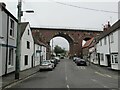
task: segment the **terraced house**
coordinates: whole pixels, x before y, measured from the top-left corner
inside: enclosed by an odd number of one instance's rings
[[[5,75],[14,71],[15,71],[15,63],[16,51],[15,53],[16,49],[16,45],[17,31],[17,19],[6,9],[6,5],[4,3],[0,3],[0,67],[1,65],[0,70],[0,76]]]
[[[31,31],[29,22],[22,22],[20,26],[21,28],[21,54],[20,69],[21,71],[24,70],[31,68],[33,66],[34,60],[33,56],[34,50],[34,42]]]
[[[111,68],[112,69],[116,70],[120,70],[120,20],[117,21],[117,22],[108,29],[105,31],[103,33],[99,38],[99,40],[97,44],[97,49],[98,61],[99,61],[101,66],[106,66]]]

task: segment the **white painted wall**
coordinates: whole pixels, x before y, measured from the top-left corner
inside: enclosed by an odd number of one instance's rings
[[[0,77],[2,74],[2,46],[0,44]]]
[[[34,43],[32,35],[30,28],[30,25],[28,24],[25,30],[21,39],[21,56],[20,69],[21,71],[27,69],[31,68],[32,60],[32,56],[34,52]],[[24,56],[27,55],[28,55],[28,65],[25,65],[25,63]],[[31,42],[30,43],[30,49],[27,49],[27,41]],[[28,35],[28,28],[29,30],[30,35]]]
[[[44,46],[42,46],[42,51],[41,56],[43,56],[43,60],[46,60],[46,47]]]
[[[13,18],[9,17],[9,31],[8,35],[9,33],[8,38],[8,45],[10,45],[16,47],[16,43],[17,35],[17,23]],[[13,52],[14,54],[13,58],[14,56],[13,65],[14,66],[8,65],[8,73],[15,71],[15,65],[16,53],[15,52],[16,48],[12,48],[15,50]],[[10,20],[11,18],[14,22],[14,37],[10,37],[10,28],[11,22],[10,24]],[[9,52],[10,46],[8,49],[8,61],[9,59]]]
[[[7,27],[8,29],[9,31],[10,27],[9,29],[10,23],[10,19],[11,17],[14,21],[15,24],[14,27],[15,25],[14,30],[14,38],[9,38],[9,35],[8,38],[8,45],[11,46],[17,47],[16,46],[16,38],[17,34],[16,36],[17,27],[17,23],[11,16],[10,14],[9,18],[8,20],[8,14],[0,9],[0,36],[5,37],[1,40],[0,38],[0,43],[4,44],[5,46],[7,41]],[[8,64],[8,62],[7,62],[6,62],[6,58],[8,55],[7,61],[10,59],[9,58],[9,52],[8,50],[8,54],[6,54],[7,49],[6,51],[7,47],[3,46],[1,48],[0,46],[1,51],[0,52],[2,53],[2,57],[1,55],[0,58],[3,58],[0,60],[2,65],[1,64],[0,66],[2,66],[2,75],[6,74],[5,73],[5,70],[6,66],[5,68],[6,63],[7,63],[7,69],[7,73],[11,73],[11,72],[15,71],[15,49],[17,48],[14,48],[14,55],[13,62],[14,62],[13,66],[10,67]],[[9,19],[9,23],[8,28],[7,26],[7,22]],[[9,47],[8,48],[9,51]]]
[[[119,45],[118,50],[118,68],[120,71],[120,29],[119,27],[118,34],[118,47]]]
[[[89,52],[91,52],[90,59],[91,62],[95,64],[98,64],[98,59],[97,61],[96,56],[95,47],[93,47],[89,49]]]
[[[113,40],[114,38],[113,43],[110,43],[111,49],[111,53],[118,53],[118,31],[114,31],[116,32],[113,32]],[[118,63],[112,63],[111,64],[111,68],[114,69],[118,69]],[[112,58],[111,57],[111,62],[112,62]]]
[[[107,42],[105,46],[104,43],[104,37],[102,40],[101,38],[102,42],[102,46],[100,46],[100,40],[99,42],[97,45],[97,53],[102,53],[104,56],[104,61],[101,61],[100,59],[100,65],[107,66],[108,64],[107,60],[105,55],[107,54],[111,54],[109,52],[109,45],[108,41],[109,43],[108,39],[109,41],[108,36],[106,36],[106,40]]]
[[[1,43],[2,45],[1,41],[2,43],[2,39],[0,39],[0,77],[2,74],[2,48]],[[2,13],[0,8],[0,37],[2,37]]]
[[[113,40],[114,38],[113,43],[110,43],[111,49],[111,53],[118,52],[118,31],[114,31],[116,32],[113,32]]]
[[[120,0],[118,3],[118,13],[119,11],[118,16],[118,21],[120,18]]]
[[[35,54],[34,52],[35,56],[35,59],[34,57],[35,61],[35,66],[39,65],[40,63],[40,53],[36,53],[37,50],[41,50],[40,49],[41,46],[37,44],[33,44],[35,45],[35,52],[34,50]]]

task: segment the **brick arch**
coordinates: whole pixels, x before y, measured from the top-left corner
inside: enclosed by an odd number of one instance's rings
[[[69,43],[73,43],[74,41],[74,40],[69,34],[65,33],[61,33],[63,32],[59,33],[58,33],[53,36],[53,38],[60,36],[61,37],[65,38]]]
[[[33,33],[37,33],[41,38],[39,39],[47,45],[47,59],[51,58],[50,57],[50,40],[55,37],[60,36],[66,39],[67,40],[68,40],[70,48],[69,55],[71,57],[73,57],[75,55],[81,57],[82,57],[82,40],[89,37],[89,38],[93,38],[92,37],[96,36],[96,35],[101,33],[101,31],[96,31],[90,30],[92,31],[88,30],[90,31],[86,30],[80,30],[68,29],[64,29],[48,28],[31,28],[32,32]]]

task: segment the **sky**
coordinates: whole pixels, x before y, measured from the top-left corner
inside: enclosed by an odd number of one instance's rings
[[[114,13],[102,12],[105,11],[118,12],[118,1],[120,0],[22,0],[22,9],[23,11],[28,10],[34,10],[34,13],[32,14],[24,13],[24,15],[22,17],[22,21],[25,22],[30,22],[31,27],[40,27],[65,28],[76,28],[83,29],[102,30],[104,24],[108,24],[107,23],[109,20],[111,24],[114,24],[118,19],[118,13]],[[18,0],[0,0],[0,2],[5,2],[6,4],[7,9],[17,18],[17,6]],[[64,48],[69,49],[69,44],[66,39],[56,37],[55,39],[54,37],[54,46],[57,45],[59,45]],[[65,4],[60,4],[63,3]],[[102,10],[104,11],[99,11]]]

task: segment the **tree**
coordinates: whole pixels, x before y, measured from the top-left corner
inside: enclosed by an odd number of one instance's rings
[[[66,52],[65,48],[62,49],[60,46],[56,45],[54,48],[54,51],[56,55],[60,54],[63,55],[64,54],[65,56]]]

